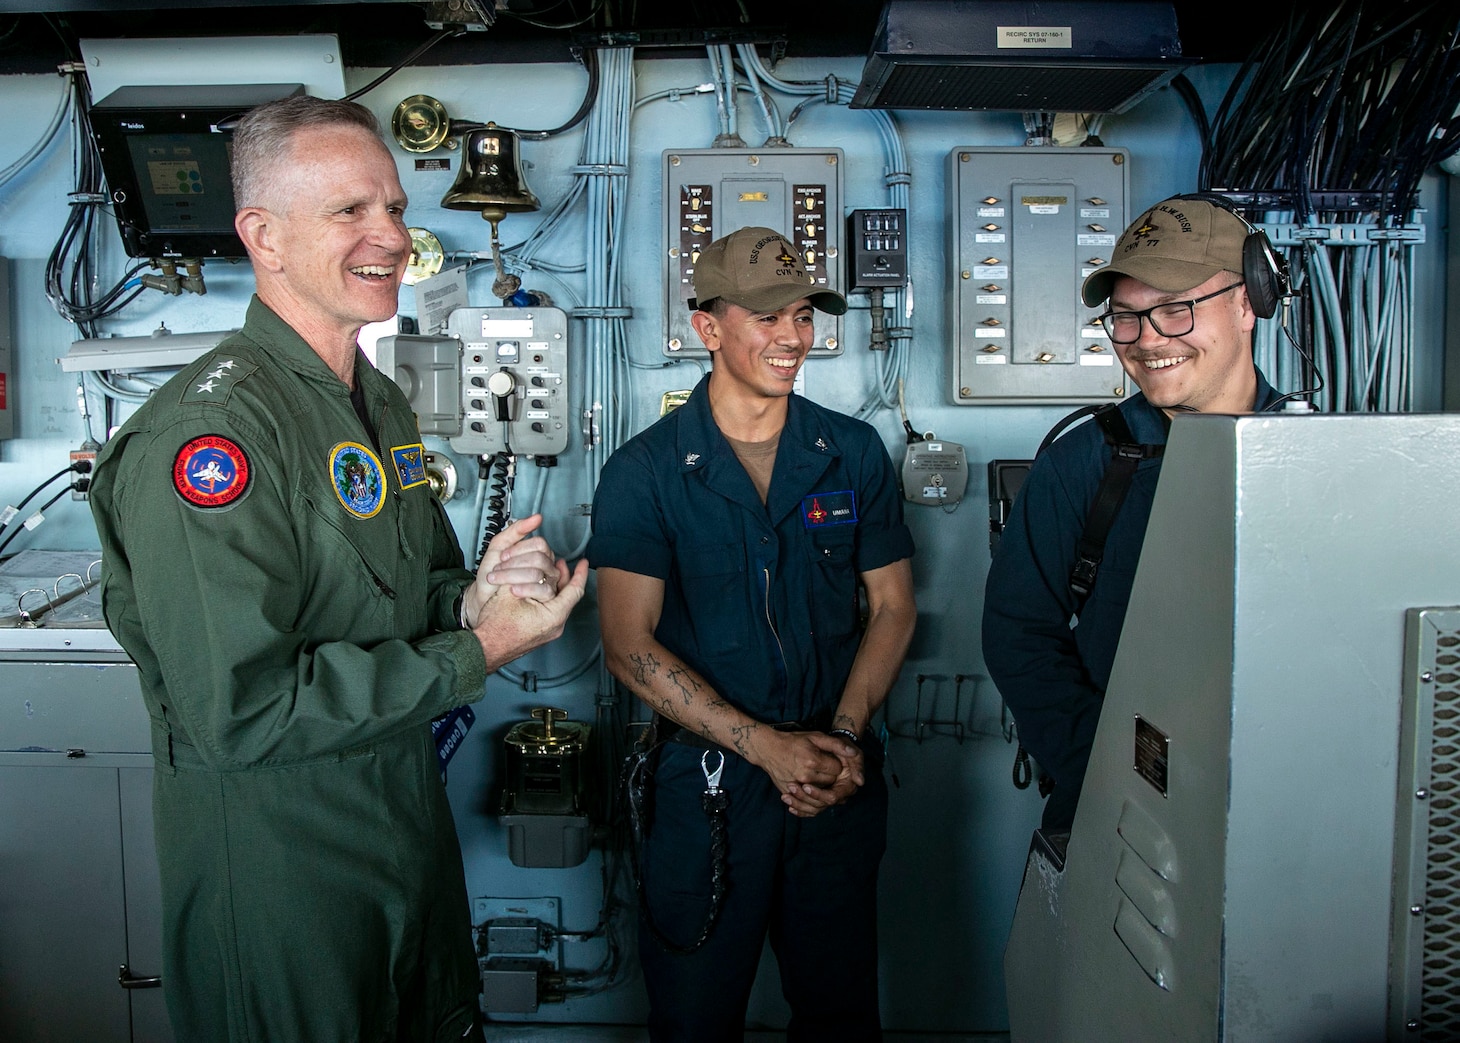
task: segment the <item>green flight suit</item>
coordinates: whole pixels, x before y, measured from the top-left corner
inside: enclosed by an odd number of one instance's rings
[[[456,1040],[474,1023],[479,990],[461,856],[428,721],[484,694],[485,662],[479,643],[456,619],[456,600],[472,578],[448,521],[425,481],[416,422],[402,391],[361,357],[356,373],[380,442],[375,450],[344,385],[298,335],[255,297],[242,330],[171,380],[103,447],[90,492],[103,552],[102,599],[108,625],[137,665],[152,725],[155,762],[154,809],[163,894],[165,995],[179,1042]]]

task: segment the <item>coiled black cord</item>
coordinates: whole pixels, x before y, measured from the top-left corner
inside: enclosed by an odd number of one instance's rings
[[[488,544],[506,525],[510,511],[510,504],[515,473],[515,458],[509,451],[493,455],[489,466],[483,458],[483,472],[479,477],[489,482],[481,544],[477,559],[478,563],[486,556]]]

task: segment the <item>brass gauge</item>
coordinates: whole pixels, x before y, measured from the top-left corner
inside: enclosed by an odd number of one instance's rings
[[[433,97],[422,94],[405,98],[396,108],[391,121],[392,133],[403,149],[411,152],[422,153],[431,151],[447,142],[449,138],[449,117],[443,104]]]
[[[402,281],[407,285],[413,285],[440,272],[444,261],[444,251],[439,238],[427,229],[413,227],[408,229],[412,244],[412,252]]]

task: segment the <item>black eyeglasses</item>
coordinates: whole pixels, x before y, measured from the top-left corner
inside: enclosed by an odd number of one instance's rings
[[[1113,311],[1099,315],[1099,321],[1112,342],[1118,344],[1136,343],[1141,337],[1141,321],[1144,317],[1158,336],[1168,338],[1184,336],[1194,329],[1194,306],[1244,285],[1244,281],[1238,281],[1222,289],[1194,299],[1167,303],[1139,311]]]

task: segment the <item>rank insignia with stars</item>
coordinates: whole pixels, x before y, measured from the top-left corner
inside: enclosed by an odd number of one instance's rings
[[[220,357],[214,356],[186,385],[180,397],[180,402],[207,402],[222,403],[226,402],[235,386],[258,368],[251,363],[230,357]]]
[[[216,509],[234,504],[244,496],[249,488],[251,471],[247,454],[235,441],[221,435],[209,434],[192,439],[177,451],[172,468],[174,489],[183,501],[193,507],[204,509]]]

